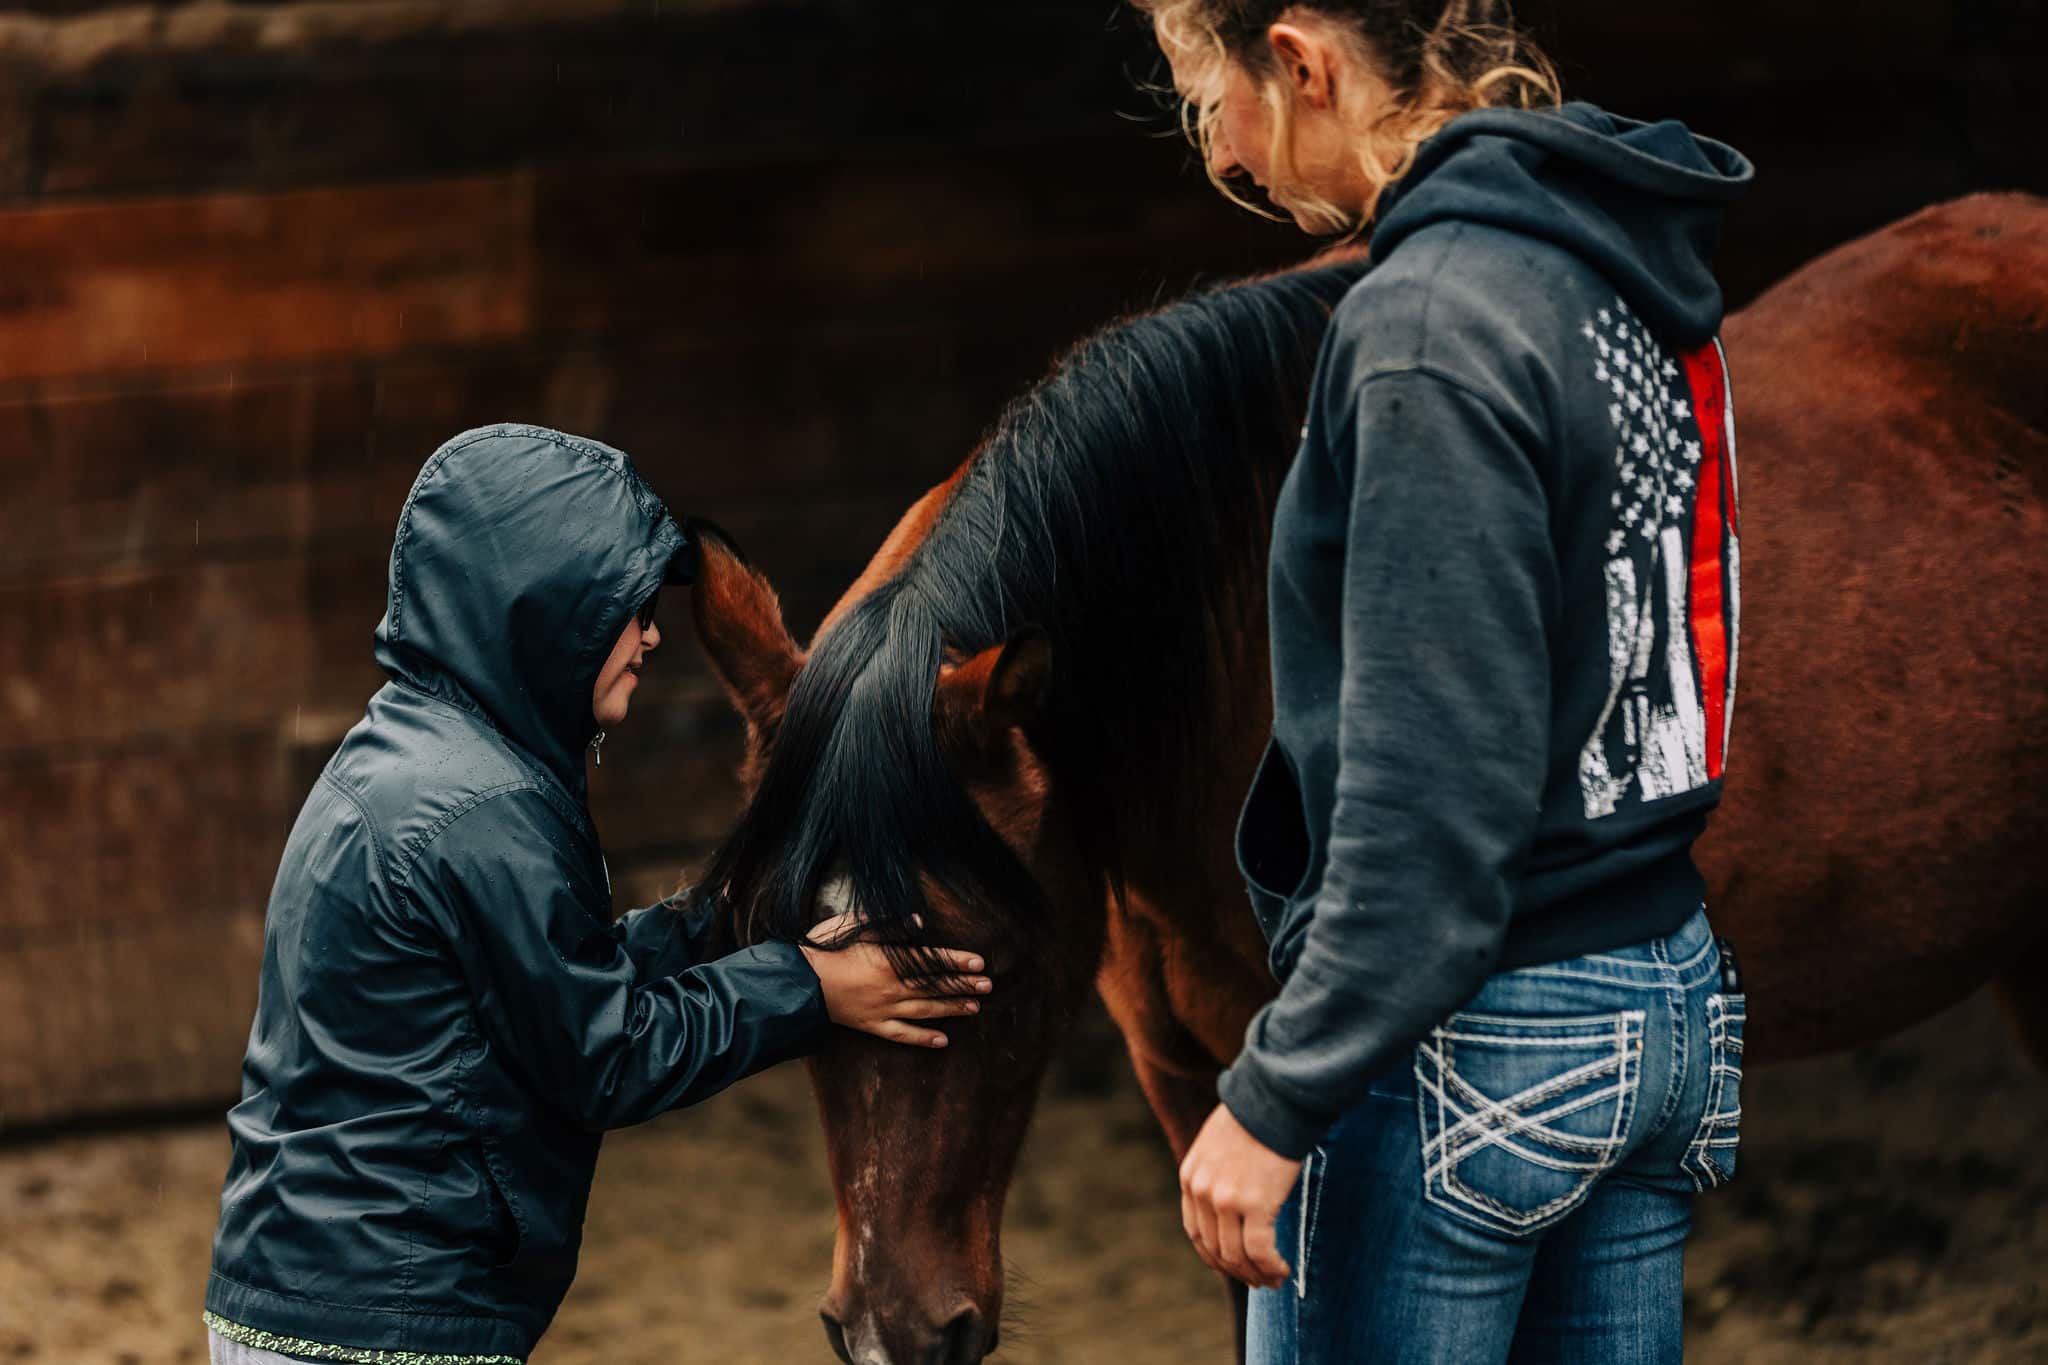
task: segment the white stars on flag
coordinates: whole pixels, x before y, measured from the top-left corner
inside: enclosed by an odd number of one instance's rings
[[[1686,439],[1695,415],[1679,366],[1621,300],[1598,311],[1579,330],[1593,346],[1592,376],[1613,398],[1607,413],[1619,439],[1614,454],[1618,486],[1610,502],[1620,521],[1605,541],[1610,557],[1624,553],[1630,527],[1647,542],[1654,542],[1664,524],[1685,515],[1696,480],[1688,467],[1701,461],[1701,442]]]

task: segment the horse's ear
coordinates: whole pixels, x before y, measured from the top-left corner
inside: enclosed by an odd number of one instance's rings
[[[754,729],[770,728],[779,720],[795,676],[802,663],[802,653],[787,630],[775,592],[766,578],[746,563],[734,547],[717,534],[700,535],[697,575],[692,591],[692,609],[700,641],[735,706]]]
[[[959,664],[943,667],[936,688],[935,705],[942,718],[987,741],[1012,728],[1029,728],[1042,713],[1051,674],[1052,657],[1050,641],[1040,632],[1028,631],[1001,645],[987,648]]]

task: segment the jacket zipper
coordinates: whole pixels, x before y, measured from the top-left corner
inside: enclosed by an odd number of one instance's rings
[[[601,766],[601,746],[606,737],[606,733],[601,729],[593,737],[588,746],[592,752],[597,766]]]

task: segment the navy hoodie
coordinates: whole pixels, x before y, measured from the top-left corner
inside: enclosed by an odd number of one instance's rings
[[[1282,984],[1219,1086],[1231,1112],[1269,1148],[1297,1158],[1385,1071],[1499,970],[1636,943],[1675,930],[1702,902],[1690,847],[1718,799],[1735,687],[1738,572],[1734,434],[1719,330],[1723,299],[1708,265],[1723,210],[1752,176],[1743,156],[1671,122],[1646,126],[1576,103],[1555,111],[1475,111],[1445,125],[1382,200],[1371,244],[1376,267],[1342,301],[1323,347],[1302,446],[1277,504],[1269,575],[1275,728],[1238,828],[1238,854]]]

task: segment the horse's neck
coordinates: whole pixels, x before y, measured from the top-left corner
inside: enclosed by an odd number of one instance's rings
[[[1291,447],[1271,453],[1272,468],[1236,522],[1257,538],[1247,553],[1224,556],[1206,565],[1207,573],[1184,587],[1184,597],[1164,609],[1211,612],[1215,625],[1203,656],[1202,711],[1191,718],[1167,699],[1186,697],[1192,684],[1171,660],[1151,660],[1153,667],[1119,670],[1117,686],[1134,695],[1106,700],[1113,714],[1151,714],[1155,723],[1148,733],[1092,737],[1098,748],[1077,753],[1087,784],[1098,793],[1117,841],[1117,858],[1131,876],[1181,887],[1190,869],[1197,869],[1206,884],[1228,865],[1227,893],[1241,900],[1231,849],[1236,815],[1271,728],[1271,701],[1267,607],[1267,528],[1292,452]],[[1229,855],[1222,866],[1205,855],[1213,849]]]
[[[1080,819],[1115,846],[1101,850],[1122,878],[1123,894],[1104,901],[1112,923],[1101,989],[1137,1055],[1179,1058],[1175,1069],[1205,1065],[1194,1056],[1220,1063],[1233,1054],[1251,1014],[1271,991],[1264,944],[1247,904],[1233,849],[1236,815],[1270,731],[1270,694],[1263,566],[1213,585],[1222,631],[1210,658],[1209,703],[1195,742],[1132,747],[1095,765]],[[1172,687],[1186,680],[1136,679],[1135,686]],[[1264,523],[1268,508],[1248,509]]]

